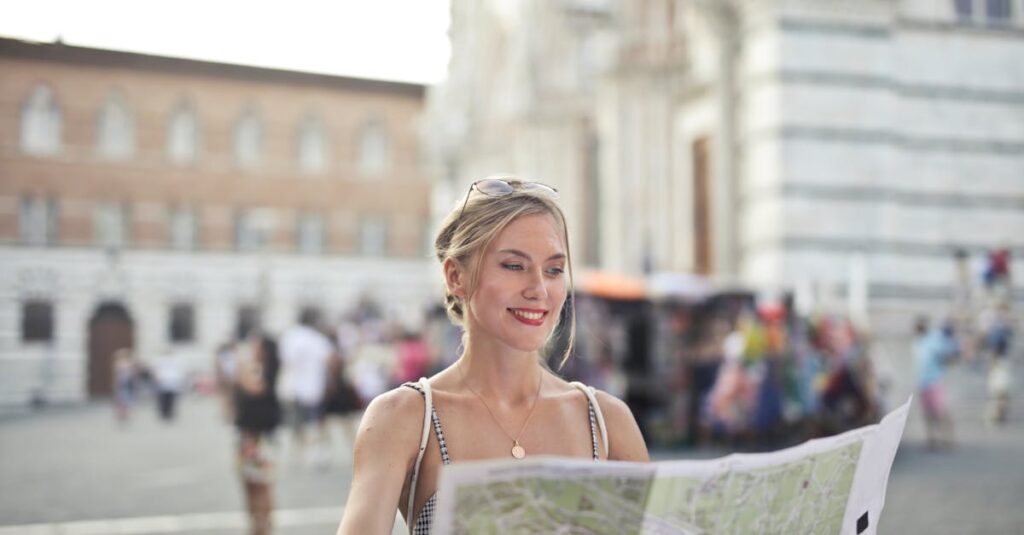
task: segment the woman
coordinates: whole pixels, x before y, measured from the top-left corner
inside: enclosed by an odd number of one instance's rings
[[[264,535],[272,532],[271,514],[273,509],[273,503],[271,487],[273,467],[267,451],[268,442],[281,420],[281,409],[275,393],[275,385],[280,366],[276,343],[268,337],[255,335],[239,345],[237,354],[235,396],[235,424],[239,431],[238,444],[238,466],[245,493],[247,507],[250,518],[250,532],[254,535]]]
[[[342,443],[346,451],[351,451],[356,433],[359,416],[363,408],[364,404],[351,380],[347,371],[347,360],[350,356],[342,353],[341,345],[332,340],[332,352],[327,362],[326,382],[324,392],[324,399],[321,407],[319,424],[320,428],[321,442],[327,445],[330,441],[332,421],[336,419],[340,424],[343,435]]]
[[[944,379],[947,367],[956,353],[956,345],[950,334],[940,329],[930,329],[927,317],[919,317],[915,323],[915,339],[913,348],[918,380],[918,387],[925,416],[925,427],[928,450],[951,450],[955,448],[954,421],[945,399]]]
[[[127,423],[131,414],[131,410],[136,394],[139,371],[130,349],[120,348],[114,354],[113,376],[115,416],[118,422],[123,425]]]
[[[566,225],[553,188],[512,178],[490,178],[473,183],[461,208],[448,215],[434,244],[443,269],[449,318],[464,328],[462,356],[450,366],[429,379],[403,385],[374,399],[365,412],[356,441],[353,479],[339,534],[391,533],[397,506],[414,533],[429,533],[439,468],[448,462],[543,455],[647,462],[649,456],[635,420],[624,403],[607,394],[568,383],[547,369],[540,354],[557,326],[572,280]],[[436,416],[428,433],[424,425],[425,399],[431,399]],[[562,361],[563,365],[572,347],[574,314],[570,314],[570,340]],[[422,436],[428,441],[419,460]]]

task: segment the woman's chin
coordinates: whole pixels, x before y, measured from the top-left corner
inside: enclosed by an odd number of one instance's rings
[[[537,340],[532,338],[517,337],[507,342],[506,345],[516,351],[527,353],[538,353],[545,347],[547,338]]]

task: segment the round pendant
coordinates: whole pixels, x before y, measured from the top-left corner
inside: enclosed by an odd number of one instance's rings
[[[511,450],[512,456],[517,459],[522,459],[526,457],[526,452],[524,448],[517,443],[515,443]]]

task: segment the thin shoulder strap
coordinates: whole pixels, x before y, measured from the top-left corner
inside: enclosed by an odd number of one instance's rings
[[[576,381],[570,383],[585,394],[596,415],[597,422],[605,452],[606,458],[609,453],[609,447],[607,430],[600,406],[597,401],[594,388]]]
[[[415,464],[413,470],[411,482],[408,495],[408,502],[406,519],[410,524],[410,533],[412,533],[414,502],[420,468],[428,440],[430,427],[431,416],[433,408],[431,388],[426,378],[421,377],[417,384],[420,388],[425,400],[425,405],[423,425],[420,444]]]

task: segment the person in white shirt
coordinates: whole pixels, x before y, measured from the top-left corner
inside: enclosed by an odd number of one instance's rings
[[[319,418],[327,377],[328,362],[332,351],[332,345],[327,337],[313,327],[318,319],[315,311],[307,310],[300,315],[299,325],[290,328],[282,334],[280,341],[281,375],[278,381],[278,396],[284,408],[286,420],[293,430],[296,442],[296,454],[301,457],[309,440],[307,428],[315,426]]]
[[[174,420],[177,397],[186,389],[188,379],[184,360],[181,355],[171,349],[159,358],[155,360],[151,366],[151,371],[158,398],[158,413],[162,421],[169,423]]]

